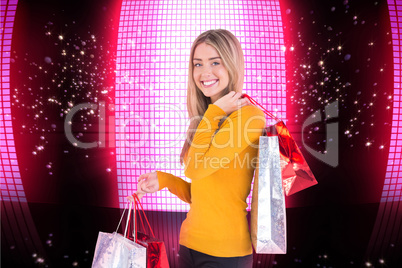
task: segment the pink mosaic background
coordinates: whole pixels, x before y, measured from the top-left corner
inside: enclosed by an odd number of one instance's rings
[[[1,193],[1,200],[8,201],[27,202],[20,174],[15,146],[12,120],[10,96],[10,60],[12,35],[16,10],[18,1],[16,0],[4,1],[2,0],[0,4],[1,8],[1,14],[0,29],[3,29],[0,33],[0,51],[1,55],[0,60],[1,61],[0,66],[1,83],[0,92],[0,146],[1,160],[0,171]]]

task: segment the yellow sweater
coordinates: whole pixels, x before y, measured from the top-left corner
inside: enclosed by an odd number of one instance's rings
[[[252,254],[252,248],[250,235],[246,217],[247,213],[247,207],[246,198],[250,192],[252,179],[256,164],[259,138],[266,123],[264,113],[258,108],[254,106],[245,106],[230,114],[219,128],[219,120],[227,114],[223,110],[214,104],[210,104],[201,121],[194,136],[191,146],[185,159],[185,175],[192,180],[190,184],[180,178],[165,172],[157,171],[160,189],[166,188],[185,202],[190,203],[190,209],[181,227],[180,238],[180,244],[197,251],[210,255],[220,257],[236,257]]]

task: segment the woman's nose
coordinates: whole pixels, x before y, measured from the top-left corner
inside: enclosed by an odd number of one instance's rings
[[[205,76],[211,76],[212,72],[212,69],[209,67],[204,67],[202,70],[202,75]]]

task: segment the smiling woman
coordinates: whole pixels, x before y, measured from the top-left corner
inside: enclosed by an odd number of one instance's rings
[[[194,134],[193,130],[195,130],[200,122],[202,117],[207,109],[209,104],[214,103],[220,98],[230,92],[242,93],[244,78],[244,58],[242,49],[240,43],[233,34],[226,30],[219,29],[207,31],[197,37],[192,46],[190,53],[188,79],[187,102],[187,107],[190,123],[187,134],[186,141],[183,146],[180,156],[180,161],[183,165],[183,160],[193,139]],[[233,110],[224,112],[230,114]],[[238,97],[232,101],[238,101]]]
[[[227,30],[220,29],[203,32],[193,43],[190,54],[187,107],[191,121],[181,153],[181,160],[185,165],[185,176],[191,179],[191,183],[165,172],[159,171],[140,175],[137,193],[141,196],[148,193],[154,193],[166,187],[173,194],[190,205],[190,209],[180,231],[179,267],[252,267],[253,255],[247,218],[247,196],[249,195],[255,167],[249,163],[243,166],[236,166],[236,157],[242,159],[255,159],[258,149],[257,144],[266,122],[263,112],[250,104],[247,98],[241,99],[244,59],[240,44],[236,37]],[[216,164],[223,159],[226,163],[225,167]]]

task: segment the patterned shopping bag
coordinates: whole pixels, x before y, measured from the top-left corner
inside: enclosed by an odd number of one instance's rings
[[[252,242],[256,253],[275,254],[286,254],[286,222],[285,199],[282,186],[278,136],[261,136],[259,139],[259,148],[258,155],[259,159],[255,174],[252,197],[250,225]]]
[[[118,233],[117,232],[126,210],[123,211],[120,221],[116,230],[116,232],[111,233],[99,232],[94,254],[92,266],[94,268],[143,268],[147,267],[146,264],[147,248],[132,241],[126,237],[128,228],[132,204],[130,201],[130,205],[124,236]]]

